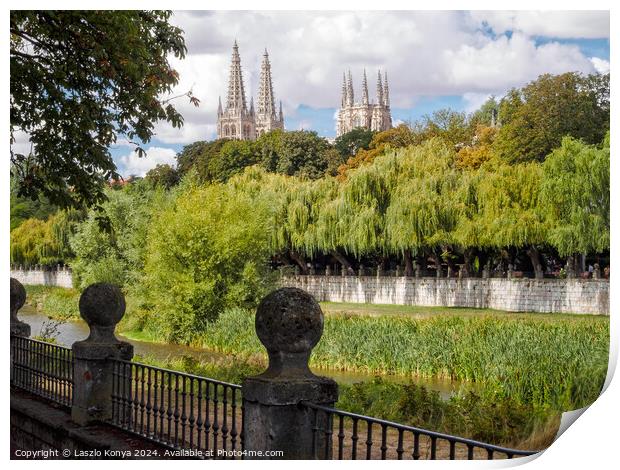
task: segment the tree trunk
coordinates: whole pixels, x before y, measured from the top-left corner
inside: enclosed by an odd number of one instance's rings
[[[535,277],[537,279],[543,279],[544,275],[541,262],[540,261],[540,256],[539,252],[536,247],[532,245],[532,246],[528,247],[526,251],[527,254],[530,258],[532,265],[534,269]]]
[[[355,273],[351,265],[351,264],[344,255],[340,253],[336,250],[332,250],[331,255],[340,263],[343,270],[346,270],[347,273],[352,275],[355,274]]]
[[[404,253],[405,268],[405,272],[404,273],[406,277],[412,277],[413,275],[413,270],[412,255],[410,250],[405,250]]]
[[[464,258],[463,273],[462,277],[472,277],[473,270],[472,263],[473,256],[474,252],[474,248],[468,248],[464,250]]]
[[[430,256],[434,263],[436,268],[436,277],[442,277],[443,273],[442,272],[441,262],[441,258],[437,253],[433,252],[432,252]]]
[[[450,251],[451,251],[447,246],[443,246],[442,248],[444,252],[445,252],[449,255],[446,256],[446,262],[448,266],[448,272],[455,273],[456,271],[454,263],[452,259],[451,260]]]
[[[290,258],[300,267],[300,270],[302,274],[307,275],[308,273],[307,265],[304,256],[292,250],[289,253]]]

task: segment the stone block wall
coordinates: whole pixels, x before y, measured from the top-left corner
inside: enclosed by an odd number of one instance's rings
[[[498,278],[484,279],[476,278],[454,279],[360,276],[341,276],[305,275],[303,276],[284,276],[281,280],[281,285],[301,288],[309,292],[319,301],[386,304],[428,306],[486,308],[518,312],[537,312],[591,314],[609,314],[609,280],[605,279],[514,279]]]
[[[57,269],[49,270],[42,267],[25,268],[17,266],[11,266],[10,276],[16,279],[25,285],[41,285],[71,288],[72,286],[72,273],[68,268],[64,267]]]

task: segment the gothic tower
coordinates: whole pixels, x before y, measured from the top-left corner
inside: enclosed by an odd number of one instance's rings
[[[364,69],[362,84],[362,99],[360,103],[355,102],[354,97],[352,76],[350,70],[348,73],[348,81],[345,74],[343,74],[343,79],[341,103],[341,107],[338,113],[337,122],[337,137],[359,127],[376,131],[382,131],[392,128],[392,123],[389,99],[389,91],[386,72],[382,82],[381,72],[378,71],[376,103],[369,101],[369,96],[366,72]]]
[[[217,128],[218,138],[226,138],[246,140],[254,140],[256,136],[253,102],[249,112],[247,108],[241,65],[237,42],[235,39],[231,62],[226,105],[225,109],[222,109],[221,102],[221,97],[218,108],[218,117]]]
[[[279,116],[276,112],[275,101],[272,82],[271,71],[271,67],[267,50],[265,49],[261,66],[260,82],[259,86],[258,101],[256,117],[256,137],[275,129],[283,129],[282,103],[280,101],[280,107]]]

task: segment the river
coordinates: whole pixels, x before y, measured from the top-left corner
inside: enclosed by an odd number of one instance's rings
[[[160,360],[165,360],[172,357],[189,356],[203,360],[221,360],[227,355],[201,348],[175,344],[145,342],[126,338],[119,334],[117,335],[134,346],[134,354],[142,356],[150,356]],[[429,389],[438,391],[445,400],[459,390],[461,384],[455,381],[440,379],[430,379],[397,375],[382,375],[383,379],[398,383],[407,383],[411,381],[419,385],[423,385]],[[89,328],[83,320],[73,320],[58,325],[56,341],[63,346],[70,346],[75,342],[85,339],[89,333]],[[349,384],[371,381],[375,376],[369,373],[323,369],[313,370],[316,374],[330,377],[342,384]],[[39,335],[45,323],[49,321],[48,317],[38,312],[31,305],[25,305],[19,312],[19,318],[31,326],[32,336]]]

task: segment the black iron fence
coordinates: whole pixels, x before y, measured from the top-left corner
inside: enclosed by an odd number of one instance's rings
[[[506,448],[473,440],[431,431],[362,415],[351,413],[320,405],[304,402],[303,405],[313,410],[314,425],[312,430],[314,458],[323,459],[353,460],[362,459],[370,460],[407,459],[451,460],[462,459],[510,459],[516,456],[528,456],[537,452]]]
[[[31,393],[57,403],[65,407],[71,407],[73,395],[73,357],[71,349],[57,345],[20,336],[11,336],[10,342],[11,350],[11,386],[25,390]]]
[[[213,458],[236,458],[240,456],[239,452],[243,447],[243,410],[241,398],[241,386],[185,373],[160,368],[135,362],[115,360],[113,367],[112,419],[110,423],[125,430],[174,449],[191,449],[200,450],[202,455]]]

